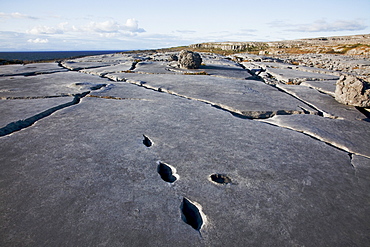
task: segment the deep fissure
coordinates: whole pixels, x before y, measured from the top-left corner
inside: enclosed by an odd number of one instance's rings
[[[84,97],[90,93],[90,91],[88,91],[83,93],[74,95],[74,99],[70,102],[60,105],[54,107],[28,118],[23,120],[20,120],[10,123],[4,127],[0,129],[0,137],[8,135],[26,128],[31,126],[38,121],[44,118],[49,116],[55,112],[64,108],[80,103],[80,100]]]

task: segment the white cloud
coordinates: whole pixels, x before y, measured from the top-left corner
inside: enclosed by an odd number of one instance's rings
[[[132,33],[138,33],[145,32],[145,30],[141,28],[139,28],[138,21],[134,19],[128,19],[125,24],[119,24],[118,22],[111,20],[106,21],[102,22],[90,22],[90,24],[83,28],[82,29],[86,31],[91,31],[99,33],[113,33],[124,32],[126,31]]]
[[[84,29],[88,31],[92,31],[100,33],[114,33],[119,31],[120,30],[120,26],[116,21],[110,20],[109,21],[101,22],[90,22],[90,24]]]
[[[8,13],[0,12],[0,18],[4,18],[9,19],[13,18],[20,19],[35,19],[33,20],[39,19],[39,18],[23,14],[19,13],[20,12]]]
[[[37,39],[31,39],[27,40],[27,42],[32,43],[37,43],[44,44],[49,42],[49,40],[47,39],[35,38]]]
[[[60,27],[53,27],[43,26],[39,26],[33,27],[32,29],[25,31],[29,34],[37,35],[42,34],[63,34],[65,29],[65,23],[62,23],[58,26]]]
[[[146,31],[143,28],[139,28],[138,21],[134,19],[128,19],[125,24],[121,24],[113,20],[110,20],[102,22],[91,22],[84,26],[79,26],[71,25],[67,22],[61,23],[56,27],[48,26],[37,26],[30,29],[25,32],[28,34],[36,35],[45,34],[49,35],[58,34],[62,34],[70,32],[77,32],[81,33],[83,32],[87,33],[96,34],[102,37],[110,38],[118,36],[123,34],[125,35],[132,36]]]
[[[138,27],[138,21],[136,19],[132,18],[133,19],[129,19],[125,22],[127,23],[122,27],[123,29],[131,32],[138,33],[145,32],[145,30],[141,28]]]
[[[318,20],[314,22],[309,24],[295,25],[294,28],[288,30],[288,31],[301,32],[324,32],[351,31],[356,31],[363,30],[367,28],[368,27],[361,22],[362,21],[354,20],[350,21],[344,20],[339,20],[332,22],[328,22],[325,20]]]

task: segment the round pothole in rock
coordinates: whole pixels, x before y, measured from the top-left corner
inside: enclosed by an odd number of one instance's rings
[[[176,169],[173,167],[169,165],[158,161],[157,171],[160,175],[163,180],[167,182],[171,183],[175,182],[178,178],[179,177],[176,173]]]
[[[214,174],[210,175],[210,178],[213,182],[221,184],[228,184],[232,182],[231,179],[231,178],[224,174]]]
[[[144,139],[143,140],[143,144],[147,147],[151,147],[153,144],[153,142],[149,139],[150,138],[145,135],[143,135]]]

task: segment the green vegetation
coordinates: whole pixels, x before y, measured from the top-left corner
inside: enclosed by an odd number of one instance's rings
[[[333,48],[329,50],[326,52],[324,53],[331,54],[345,54],[349,51],[356,48],[370,48],[370,45],[364,44],[360,44],[360,43],[358,44],[352,44],[341,46],[337,48],[334,50]]]
[[[0,59],[0,65],[5,65],[18,64],[22,64],[25,62],[21,60],[10,60]]]
[[[204,71],[201,71],[197,72],[185,72],[184,75],[208,75],[208,73]]]

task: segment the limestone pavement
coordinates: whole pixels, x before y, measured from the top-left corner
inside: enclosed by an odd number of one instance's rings
[[[332,96],[317,88],[326,88],[337,77],[321,73],[312,75],[300,85],[286,85],[290,78],[306,78],[301,70],[280,67],[287,80],[280,80],[271,74],[259,75],[260,64],[251,63],[238,64],[234,58],[202,53],[203,63],[197,71],[178,68],[169,58],[171,54],[138,54],[116,54],[81,58],[56,64],[27,65],[23,66],[9,65],[0,67],[1,124],[0,129],[0,246],[309,246],[367,246],[370,241],[369,229],[370,225],[370,153],[368,148],[370,137],[369,118],[353,107],[339,104]]]

